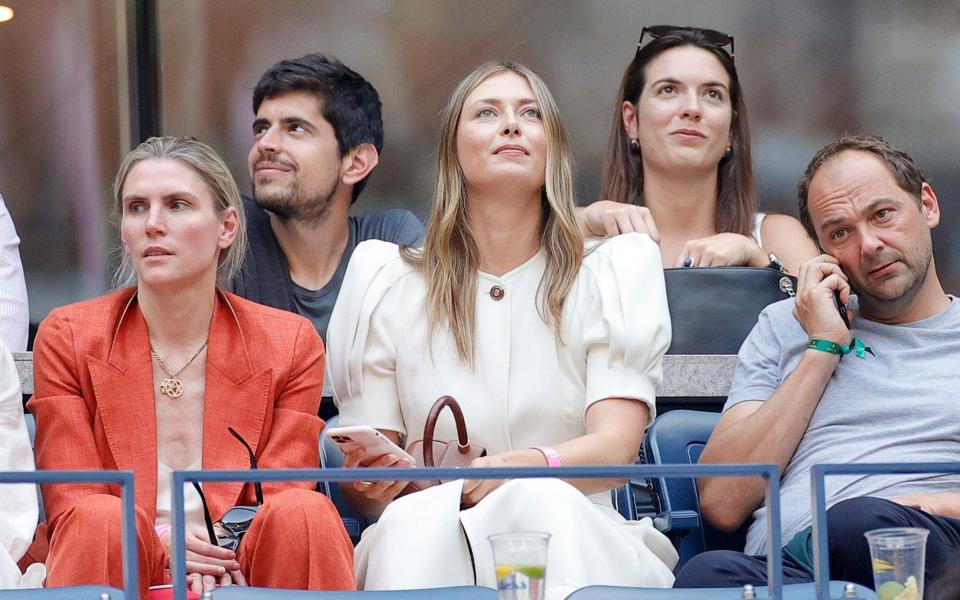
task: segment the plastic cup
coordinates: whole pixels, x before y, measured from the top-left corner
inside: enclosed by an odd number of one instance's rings
[[[543,600],[545,593],[545,580],[547,552],[550,534],[541,532],[513,532],[493,535],[489,536],[495,563],[498,594],[499,600]]]
[[[878,600],[922,600],[923,596],[926,540],[929,532],[922,528],[888,528],[869,531],[865,533],[869,546],[875,587]]]

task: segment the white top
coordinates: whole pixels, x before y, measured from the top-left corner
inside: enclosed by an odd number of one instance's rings
[[[163,524],[172,524],[172,474],[175,470],[158,459],[157,511],[155,523],[158,525]],[[202,501],[192,484],[186,484],[184,488],[184,497],[185,519],[187,531],[194,527],[205,528]],[[198,459],[183,470],[188,471],[202,470],[202,457]]]
[[[762,239],[762,224],[767,214],[762,212],[756,212],[754,219],[754,225],[753,236],[758,246],[763,248]]]
[[[439,396],[451,394],[462,407],[472,443],[485,447],[490,454],[537,445],[557,444],[585,434],[585,411],[592,403],[608,398],[636,399],[649,405],[651,421],[655,415],[655,389],[662,376],[662,357],[670,343],[670,324],[658,247],[645,234],[629,234],[603,240],[587,253],[563,309],[562,346],[557,344],[552,326],[546,324],[537,311],[537,293],[546,263],[542,252],[503,276],[478,273],[477,296],[476,370],[460,362],[452,336],[442,329],[431,342],[427,339],[425,284],[420,274],[400,258],[397,245],[371,240],[358,245],[351,261],[328,330],[327,356],[342,425],[365,424],[402,433],[410,441],[421,438],[428,411]],[[437,423],[437,439],[456,438],[453,420],[448,414]],[[496,285],[505,290],[501,301],[494,300],[489,291]]]
[[[29,316],[27,293],[19,250],[19,240],[12,220],[0,196],[0,338],[12,352],[26,351],[28,338]]]
[[[0,511],[0,588],[39,587],[44,575],[42,567],[35,567],[23,577],[17,566],[17,562],[27,550],[32,542],[38,518],[38,500],[35,486],[31,484],[0,485],[0,495],[3,499],[3,507]],[[22,397],[18,374],[11,353],[0,339],[0,471],[33,471],[35,467],[22,407]]]

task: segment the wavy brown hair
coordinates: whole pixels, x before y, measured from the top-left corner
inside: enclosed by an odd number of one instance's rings
[[[475,354],[477,275],[480,253],[468,219],[467,208],[469,201],[466,181],[458,159],[456,142],[460,116],[467,97],[479,84],[494,75],[509,72],[520,76],[528,82],[541,113],[547,146],[545,183],[541,195],[544,211],[541,240],[546,266],[538,292],[538,310],[544,321],[554,327],[558,343],[562,343],[560,332],[562,309],[580,268],[584,250],[584,241],[576,223],[573,184],[573,157],[568,135],[560,119],[556,102],[542,79],[529,68],[514,62],[486,63],[477,68],[459,83],[442,113],[435,190],[423,249],[403,249],[404,259],[421,271],[426,282],[429,331],[431,338],[443,325],[449,328],[462,361],[474,366]]]
[[[609,139],[604,161],[600,198],[644,206],[643,190],[644,176],[641,155],[628,150],[629,141],[623,123],[621,107],[625,101],[637,104],[645,85],[644,69],[656,56],[669,49],[685,46],[692,46],[706,50],[718,59],[730,78],[730,94],[732,106],[731,137],[732,156],[721,160],[718,167],[715,227],[717,232],[734,232],[750,237],[754,226],[755,202],[755,185],[751,154],[749,121],[746,105],[734,62],[728,53],[709,41],[699,29],[677,29],[648,43],[638,51],[624,73],[617,97]]]

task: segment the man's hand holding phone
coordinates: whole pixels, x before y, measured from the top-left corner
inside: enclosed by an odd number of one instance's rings
[[[794,315],[810,338],[830,341],[845,346],[851,343],[852,337],[848,324],[854,317],[848,310],[846,323],[839,307],[844,306],[849,302],[851,290],[847,277],[842,271],[836,258],[823,254],[803,263],[800,268],[798,278],[798,289],[794,311]]]

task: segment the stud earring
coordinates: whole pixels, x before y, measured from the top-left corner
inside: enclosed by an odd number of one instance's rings
[[[628,146],[630,153],[637,155],[641,154],[640,153],[640,145],[638,139],[629,139]]]
[[[724,154],[721,160],[723,163],[727,162],[733,157],[734,153],[732,146],[728,146],[726,149]]]

